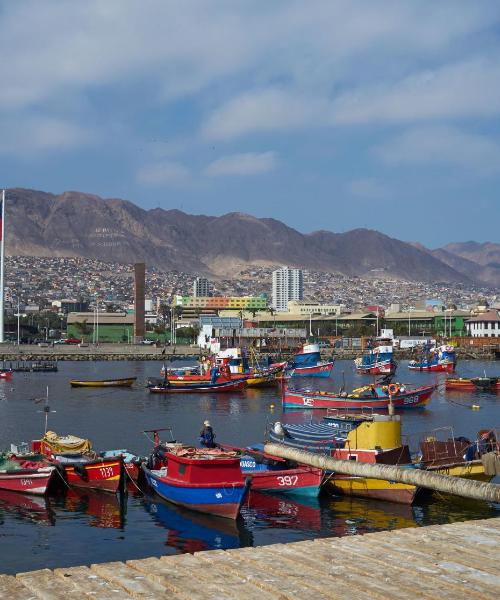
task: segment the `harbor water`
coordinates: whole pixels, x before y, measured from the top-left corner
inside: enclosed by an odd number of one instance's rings
[[[0,572],[6,573],[128,559],[217,548],[231,548],[301,540],[325,536],[342,536],[381,530],[500,516],[500,507],[485,503],[439,497],[417,499],[415,506],[408,506],[324,495],[317,499],[296,499],[291,496],[252,493],[237,522],[189,512],[131,488],[122,500],[112,495],[70,490],[66,494],[41,498],[0,491],[0,534],[2,541]],[[145,387],[147,377],[159,377],[160,362],[68,362],[59,362],[59,371],[55,373],[15,373],[12,380],[0,380],[0,448],[8,451],[10,443],[29,442],[42,436],[45,424],[44,403],[48,386],[50,412],[48,418],[49,429],[61,434],[69,433],[91,439],[97,450],[125,448],[139,455],[147,455],[152,444],[141,431],[172,426],[176,440],[197,446],[202,421],[209,419],[219,441],[240,446],[264,441],[266,430],[271,422],[307,422],[321,419],[322,411],[282,411],[279,389],[251,389],[241,393],[213,394],[151,395]],[[413,447],[423,431],[428,433],[437,428],[452,427],[450,434],[475,439],[479,430],[500,425],[500,393],[445,392],[442,384],[426,408],[402,411],[403,429]],[[347,390],[370,382],[373,378],[354,374],[353,361],[337,361],[331,379],[295,379],[291,385],[311,389],[338,390],[342,384]],[[137,384],[131,389],[70,388],[68,379],[107,379],[136,376]],[[413,384],[444,383],[445,374],[410,372],[402,360],[395,377],[396,381]],[[460,361],[457,370],[459,376],[500,375],[500,362]]]

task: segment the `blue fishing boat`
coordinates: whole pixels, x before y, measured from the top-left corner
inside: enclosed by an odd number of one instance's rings
[[[420,360],[413,360],[409,362],[408,367],[411,370],[434,372],[438,372],[442,371],[449,372],[454,372],[456,367],[456,352],[454,346],[443,345],[439,347],[433,348],[424,347],[423,355]]]
[[[334,361],[322,361],[321,358],[319,345],[316,343],[308,343],[303,345],[302,349],[292,357],[288,364],[287,370],[293,378],[299,376],[314,377],[330,377],[334,365]]]
[[[147,465],[142,465],[148,484],[161,497],[175,504],[196,511],[234,519],[238,516],[242,502],[250,484],[250,480],[244,480],[240,467],[240,459],[237,453],[217,449],[200,449],[184,447],[178,444],[168,444],[156,447]]]
[[[396,369],[396,363],[393,357],[393,348],[392,344],[384,343],[368,349],[362,357],[355,359],[355,365],[357,373],[374,375],[381,374],[393,374]]]

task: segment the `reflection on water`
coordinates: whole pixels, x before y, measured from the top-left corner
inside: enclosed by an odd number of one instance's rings
[[[409,506],[328,495],[310,499],[251,492],[236,523],[187,511],[173,506],[156,497],[144,497],[132,488],[123,502],[113,495],[83,490],[70,490],[60,496],[43,499],[0,490],[0,536],[10,549],[2,553],[1,572],[8,573],[41,568],[75,565],[218,548],[232,548],[330,536],[354,535],[367,532],[498,516],[500,510],[486,503],[439,497],[418,497],[415,506]],[[12,443],[38,438],[43,429],[43,414],[32,398],[45,396],[45,386],[49,385],[51,413],[49,417],[49,428],[61,434],[71,433],[92,439],[96,449],[127,448],[140,455],[148,454],[150,443],[141,433],[145,428],[173,426],[176,439],[196,445],[201,422],[207,418],[212,422],[219,442],[244,445],[263,441],[267,424],[272,421],[303,422],[320,420],[322,411],[296,411],[283,414],[278,389],[254,389],[242,394],[152,396],[142,387],[98,391],[84,388],[72,390],[67,382],[71,378],[101,379],[134,375],[142,382],[158,373],[160,362],[78,363],[61,363],[59,373],[35,374],[15,374],[11,382],[0,381],[0,440],[4,449]],[[456,434],[473,438],[479,429],[499,425],[498,394],[445,393],[442,386],[425,410],[412,410],[402,413],[403,431],[411,436],[439,427],[452,426]],[[371,379],[353,373],[352,361],[337,361],[333,378],[299,383],[321,389],[338,389],[343,376],[347,388],[358,386]],[[397,380],[417,384],[445,381],[441,375],[406,371],[404,360],[398,369]],[[457,372],[463,376],[498,373],[499,364],[461,361]],[[472,402],[481,406],[479,410],[469,410]]]

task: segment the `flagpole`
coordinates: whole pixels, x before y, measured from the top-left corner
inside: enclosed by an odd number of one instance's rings
[[[4,233],[5,231],[4,227],[5,219],[5,188],[2,191],[1,226],[1,232],[0,255],[0,343],[4,343],[4,243],[5,237]]]

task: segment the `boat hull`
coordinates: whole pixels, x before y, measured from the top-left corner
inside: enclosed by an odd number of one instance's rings
[[[426,372],[454,372],[455,368],[455,363],[439,364],[423,365],[416,363],[418,364],[409,364],[408,367],[410,370]]]
[[[252,490],[272,492],[306,496],[317,496],[320,491],[323,478],[323,470],[311,467],[301,467],[301,468],[281,470],[243,471],[243,474],[252,476],[251,487]]]
[[[500,391],[500,380],[496,383],[491,384],[487,386],[479,385],[475,384],[473,380],[469,379],[463,379],[460,378],[456,379],[447,379],[445,383],[445,389],[450,390],[478,391]]]
[[[286,390],[283,396],[283,407],[288,408],[311,409],[329,409],[333,408],[348,409],[368,409],[387,410],[389,405],[389,396],[378,398],[353,398],[336,396],[332,394],[316,392],[302,392]],[[424,407],[429,401],[431,396],[434,391],[436,386],[427,386],[413,390],[392,397],[392,402],[395,408],[407,408]]]
[[[330,377],[331,373],[333,369],[334,362],[325,363],[325,364],[303,367],[295,367],[292,373],[292,377],[326,377],[324,378]]]
[[[183,485],[179,482],[160,475],[158,471],[152,471],[143,465],[143,469],[147,481],[151,488],[162,498],[172,503],[194,511],[205,513],[232,519],[236,519],[239,513],[242,502],[249,486],[244,483],[239,484],[233,483],[226,485],[220,484],[212,485],[208,484],[190,485]]]
[[[131,387],[137,378],[135,376],[130,378],[126,378],[111,380],[70,380],[70,385],[73,387]]]
[[[334,475],[327,484],[330,490],[335,494],[352,496],[362,498],[380,500],[404,504],[412,504],[418,488],[416,486],[374,479],[369,478]]]
[[[485,472],[484,466],[480,460],[476,460],[474,461],[449,465],[433,467],[426,467],[427,470],[435,473],[479,481],[485,482],[489,482],[493,479],[494,475],[487,475]]]
[[[267,374],[241,373],[232,373],[230,377],[231,381],[240,381],[243,379],[246,381],[247,387],[268,387],[276,385],[279,383],[278,372]],[[206,384],[210,383],[211,379],[210,375],[169,375],[168,379],[170,384],[173,386],[180,386]]]
[[[12,472],[0,473],[0,489],[34,495],[43,495],[46,493],[53,476],[55,467],[47,467],[41,472],[30,470],[21,470],[18,472]]]
[[[108,460],[104,459],[93,462],[73,464],[62,464],[68,485],[81,488],[104,491],[112,493],[117,493],[120,489],[122,473],[123,463],[121,459]]]
[[[356,366],[356,372],[359,374],[368,374],[372,375],[387,374],[394,374],[396,370],[396,366],[392,362],[387,364],[377,364],[369,366],[364,365],[364,366]]]
[[[238,381],[233,381],[211,384],[213,383],[164,386],[153,386],[149,388],[150,393],[170,394],[175,393],[211,393],[232,392],[243,391],[247,385],[245,380],[236,380]]]

